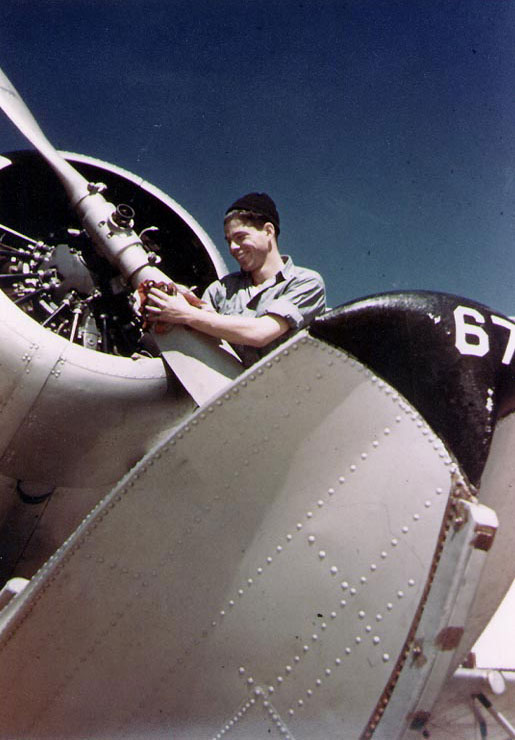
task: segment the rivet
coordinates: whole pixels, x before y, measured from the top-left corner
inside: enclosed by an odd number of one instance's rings
[[[276,550],[278,553],[282,552],[283,549],[282,546],[278,545],[276,548]]]
[[[324,630],[327,628],[327,625],[324,621],[321,625],[321,629]]]
[[[334,611],[330,613],[330,615],[331,619],[335,619],[337,615],[338,614]]]
[[[268,693],[270,694],[274,693],[275,690],[273,686],[269,686],[268,689]]]
[[[300,662],[300,658],[297,654],[295,657],[294,655],[294,662],[296,663]]]
[[[289,716],[293,716],[294,714],[294,709],[290,708],[288,711]]]
[[[378,636],[374,636],[373,639],[373,643],[375,644],[379,644],[380,642],[380,637]]]
[[[369,633],[372,631],[372,627],[369,625],[367,625],[365,629],[366,632]]]
[[[318,640],[318,636],[315,632],[312,636],[312,639],[315,643]]]
[[[403,526],[402,529],[402,533],[406,534],[407,532],[408,534],[409,528],[407,526]]]
[[[384,662],[388,662],[390,659],[390,657],[388,653],[384,653],[382,657]]]
[[[360,582],[363,584],[367,583],[367,578],[364,576],[363,576],[360,578]]]
[[[354,464],[351,464],[350,466],[350,470],[351,472],[355,472],[357,468],[358,467]]]
[[[379,612],[376,616],[376,621],[382,621],[382,617],[383,618],[381,614]]]
[[[232,607],[233,607],[235,603],[234,600],[230,600],[229,602],[229,606]]]
[[[355,639],[356,644],[360,644],[362,642],[362,638],[359,636],[358,635]]]
[[[357,589],[355,587],[351,587],[350,590],[350,594],[354,596],[357,592]]]
[[[441,495],[443,492],[442,488],[440,487],[439,486],[436,490],[436,494],[439,495]]]
[[[276,680],[278,684],[282,684],[284,680],[282,676],[277,676]]]
[[[401,421],[401,417],[400,416],[396,416],[395,422],[396,421],[398,423],[402,422]]]
[[[384,434],[387,435],[389,435],[391,432],[390,428],[386,427],[384,430]]]
[[[345,478],[344,476],[340,476],[339,479],[338,478],[340,484],[344,484],[345,482]]]
[[[366,460],[368,456],[366,452],[362,452],[364,453],[361,453],[361,458],[362,460]]]
[[[340,584],[343,591],[347,589],[349,585],[348,582],[344,581]]]
[[[376,440],[374,440],[373,443],[372,442],[374,448],[377,448],[379,446],[379,442]]]
[[[409,579],[408,581],[408,585],[411,587],[413,587],[415,584],[415,580],[413,579]]]
[[[245,673],[245,669],[244,667],[240,667],[238,670],[240,675],[243,675]]]
[[[300,530],[304,527],[303,526],[301,523],[297,523],[296,526],[297,530],[301,531]]]
[[[349,655],[353,652],[352,651],[350,647],[346,647],[345,649],[345,653],[348,655]]]
[[[263,568],[262,567],[259,567],[257,568],[257,572],[260,576],[263,572]]]
[[[269,555],[266,559],[266,562],[269,564],[271,564],[273,560],[274,559],[270,556]]]
[[[387,608],[390,612],[393,608],[393,604],[392,603],[389,603],[387,604]]]
[[[322,550],[318,552],[320,560],[321,559],[325,559],[326,555],[326,552]]]
[[[248,586],[251,586],[253,584],[253,580],[252,578],[248,578],[247,581]]]
[[[238,592],[238,594],[240,597],[243,596],[244,592],[243,589],[239,589]]]
[[[249,685],[253,685],[254,683],[254,679],[251,677],[250,676],[247,680],[247,684]]]
[[[318,686],[321,686],[322,682],[321,679],[316,679],[315,683],[317,687]]]
[[[392,546],[394,546],[394,547],[398,545],[398,540],[395,538],[394,537],[391,541]]]
[[[298,706],[301,707],[304,705],[304,701],[301,699],[300,698],[297,702]]]
[[[377,570],[377,565],[375,564],[371,564],[370,566],[370,570],[373,572]]]
[[[338,572],[338,568],[336,566],[332,566],[330,569],[330,571],[332,575],[336,575]]]
[[[303,652],[305,653],[309,651],[309,647],[308,645],[304,645],[303,648]]]
[[[328,495],[330,496],[334,495],[335,491],[333,488],[329,488],[328,491]]]
[[[347,602],[345,601],[347,600],[341,600],[340,603],[340,607],[344,608],[345,607]]]
[[[225,616],[225,611],[223,610],[221,611],[220,612],[220,616],[223,617]]]
[[[313,513],[310,511],[309,510],[306,514],[306,516],[308,519],[313,517]]]
[[[332,672],[330,668],[326,668],[325,671],[325,675],[330,676]]]
[[[288,674],[292,672],[292,667],[290,665],[286,665],[288,666],[285,666],[285,672],[288,673]]]
[[[361,610],[358,612],[358,616],[361,620],[362,619],[364,618],[366,614],[365,611]]]
[[[324,501],[320,499],[317,502],[317,506],[321,508],[322,507],[324,506]]]
[[[340,664],[341,666],[341,662],[342,662],[340,658],[336,658],[335,661],[335,665],[339,666]]]
[[[286,539],[289,543],[292,539],[292,535],[291,534],[288,534],[286,535]]]
[[[308,689],[307,691],[306,689],[306,694],[309,698],[310,697],[313,695],[313,691],[312,689]]]
[[[414,514],[413,516],[413,520],[415,521],[419,521],[420,519],[420,515],[418,514]]]
[[[404,592],[401,590],[400,590],[397,592],[397,596],[399,599],[404,597]]]
[[[424,505],[426,508],[430,508],[431,506],[431,502],[430,500],[426,500]]]

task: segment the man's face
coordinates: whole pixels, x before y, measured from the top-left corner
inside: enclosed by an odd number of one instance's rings
[[[262,228],[258,228],[238,218],[232,218],[224,225],[225,237],[231,254],[238,262],[241,268],[248,273],[259,269],[264,265],[272,247],[273,225],[266,223]]]

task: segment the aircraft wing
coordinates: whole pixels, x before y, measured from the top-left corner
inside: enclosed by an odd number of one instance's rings
[[[476,503],[469,485],[449,451],[414,408],[396,390],[348,354],[316,338],[300,334],[230,385],[222,395],[200,409],[146,456],[94,510],[16,599],[3,610],[0,658],[4,737],[62,737],[291,738],[392,737],[410,733],[419,697],[432,692],[431,675],[440,672],[439,686],[454,657],[497,520],[491,509]],[[405,700],[415,676],[420,686]]]

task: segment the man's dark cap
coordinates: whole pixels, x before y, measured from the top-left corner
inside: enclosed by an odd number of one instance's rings
[[[235,201],[227,210],[225,216],[226,218],[234,213],[234,215],[240,212],[245,212],[260,216],[273,224],[276,230],[276,234],[279,235],[280,229],[280,223],[279,214],[273,200],[265,193],[260,193],[254,192],[243,196]]]

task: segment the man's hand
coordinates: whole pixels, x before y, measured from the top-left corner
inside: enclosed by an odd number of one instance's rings
[[[194,306],[188,301],[186,296],[180,293],[176,295],[169,295],[158,288],[152,287],[147,294],[147,302],[145,308],[145,318],[150,322],[165,322],[169,324],[187,324],[192,317],[192,310],[195,314],[199,309]]]

